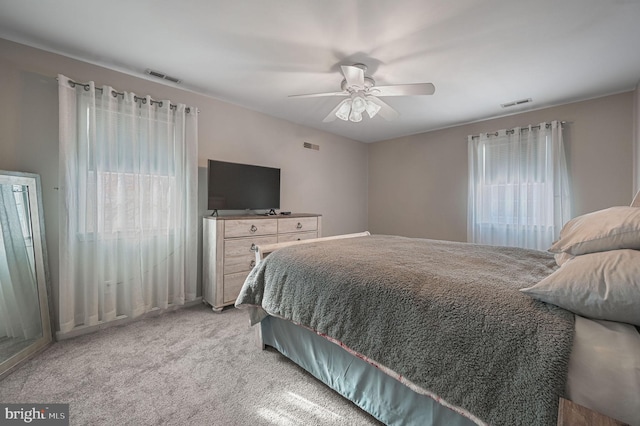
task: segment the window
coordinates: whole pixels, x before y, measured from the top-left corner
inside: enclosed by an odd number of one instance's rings
[[[530,248],[546,250],[557,236],[563,224],[570,218],[567,172],[560,123],[555,122],[521,129],[503,130],[495,133],[469,137],[469,172],[468,241],[477,243]]]
[[[80,208],[82,219],[80,229],[82,238],[95,238],[97,232],[104,238],[126,238],[142,233],[148,235],[171,232],[175,227],[173,203],[176,193],[175,167],[169,152],[173,143],[174,128],[166,113],[157,113],[152,116],[141,114],[138,109],[124,111],[116,104],[117,109],[97,106],[86,108],[86,122],[81,123],[84,129],[84,147],[80,147],[81,159],[79,165],[86,169],[86,186],[80,190],[86,193],[85,203]],[[161,133],[159,129],[169,129],[168,135]],[[115,126],[115,131],[108,129],[109,124]],[[98,99],[103,95],[98,93]]]
[[[171,200],[175,198],[176,184],[176,178],[171,176],[120,172],[103,172],[89,171],[87,206],[95,206],[95,210],[88,208],[85,222],[84,233],[100,233],[104,235],[129,235],[139,232],[151,233],[155,232],[159,233],[173,230],[175,223]]]
[[[59,75],[60,163],[60,183],[62,202],[60,229],[60,331],[66,333],[80,326],[92,326],[115,319],[122,315],[135,317],[156,308],[164,309],[171,305],[179,305],[196,298],[197,254],[197,111],[184,105],[138,97],[129,91],[120,93],[109,87],[96,88],[94,83],[80,84]]]

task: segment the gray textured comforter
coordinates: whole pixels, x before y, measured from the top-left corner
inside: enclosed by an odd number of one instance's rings
[[[339,340],[352,349],[404,376],[412,382],[492,425],[555,425],[559,395],[564,393],[568,362],[573,336],[573,314],[554,306],[537,301],[518,291],[539,281],[556,269],[553,257],[540,251],[388,236],[371,236],[305,244],[279,250],[271,254],[250,273],[236,302],[236,306],[261,306],[267,313],[287,319]]]

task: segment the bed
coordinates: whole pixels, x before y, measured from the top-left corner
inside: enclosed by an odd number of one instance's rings
[[[560,396],[633,425],[640,425],[640,309],[640,208],[616,207],[576,218],[566,224],[551,252],[369,234],[358,234],[258,247],[258,263],[246,280],[235,306],[249,309],[251,323],[256,325],[263,345],[270,345],[385,424],[456,425],[553,425],[556,421]]]

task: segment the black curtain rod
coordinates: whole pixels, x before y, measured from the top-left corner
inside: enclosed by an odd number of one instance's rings
[[[526,131],[527,131],[531,128],[532,129],[540,129],[540,125],[536,125],[532,126],[522,127],[520,129],[521,132]],[[500,132],[489,132],[485,134],[488,136],[498,136]],[[513,134],[515,131],[515,129],[511,129],[506,131],[507,134]],[[478,138],[482,135],[480,134],[476,135],[472,135],[471,137],[474,138]],[[549,128],[551,127],[551,123],[547,123],[545,127]],[[563,125],[567,122],[565,121],[561,121],[560,124]]]
[[[90,90],[90,84],[81,83],[73,81],[74,80],[69,80],[69,83],[72,88],[75,88],[76,85],[82,86],[86,92]],[[147,99],[144,97],[139,97],[134,95],[134,102],[140,101],[146,105]],[[112,89],[111,93],[113,97],[121,96],[125,97],[123,92],[118,92]],[[162,107],[164,101],[157,101],[150,98],[150,105],[157,104]],[[170,103],[170,109],[176,110],[177,105]],[[103,89],[99,87],[95,87],[95,90],[100,91],[102,94]],[[185,108],[186,113],[190,113],[190,106]]]

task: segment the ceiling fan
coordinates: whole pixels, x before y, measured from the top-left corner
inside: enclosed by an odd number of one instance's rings
[[[435,91],[434,85],[430,83],[422,83],[376,86],[373,78],[365,75],[367,69],[366,65],[358,63],[353,65],[342,65],[341,68],[344,78],[341,84],[341,91],[335,92],[294,95],[288,96],[301,98],[308,97],[343,96],[348,97],[343,100],[324,118],[323,122],[330,122],[338,118],[345,121],[360,122],[365,111],[371,119],[377,114],[388,120],[392,120],[398,117],[398,113],[378,97],[394,96],[432,95]]]

